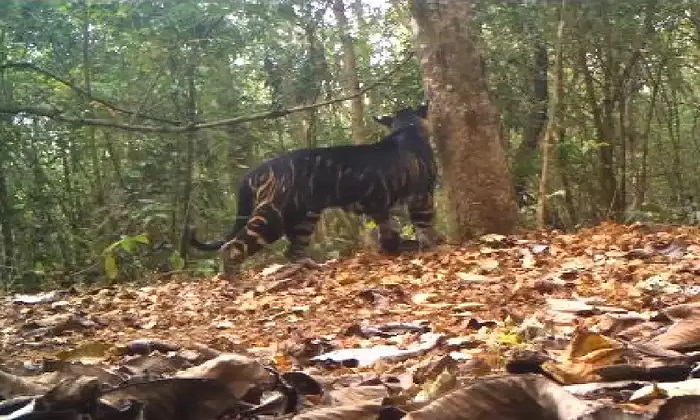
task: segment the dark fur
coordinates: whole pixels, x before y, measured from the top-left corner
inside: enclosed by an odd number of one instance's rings
[[[401,243],[398,227],[393,225],[390,210],[398,204],[407,204],[410,218],[419,233],[419,242],[429,246],[439,238],[433,227],[433,194],[436,178],[436,167],[432,150],[421,119],[425,117],[425,107],[416,111],[406,109],[399,112],[396,117],[374,118],[377,122],[391,127],[393,132],[375,144],[342,146],[296,150],[264,162],[245,175],[239,191],[237,221],[224,240],[200,242],[191,231],[190,244],[201,250],[222,250],[223,272],[229,275],[248,256],[285,235],[291,242],[286,256],[292,261],[303,258],[319,216],[324,209],[336,207],[371,217],[378,224],[380,245],[383,252],[398,252]]]

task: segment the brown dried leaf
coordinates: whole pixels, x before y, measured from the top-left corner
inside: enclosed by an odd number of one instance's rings
[[[103,360],[109,356],[114,347],[112,344],[100,342],[87,342],[89,343],[84,343],[72,350],[64,350],[56,354],[56,359],[67,361],[79,361],[86,364],[96,363]]]
[[[681,351],[690,351],[700,349],[700,314],[697,313],[692,316],[684,319],[672,325],[663,333],[653,338],[650,342],[665,349]]]
[[[0,371],[0,394],[5,398],[12,398],[18,396],[25,396],[41,394],[48,389],[47,387],[42,384],[36,384],[36,377],[25,378],[23,377],[13,375]]]
[[[700,315],[700,302],[693,302],[691,303],[687,303],[675,305],[662,309],[659,314],[664,316],[671,320],[676,320],[685,319],[690,317],[694,317]]]
[[[382,409],[381,403],[367,403],[355,405],[330,407],[317,409],[294,417],[295,420],[376,420]]]
[[[116,374],[96,365],[89,365],[73,362],[69,362],[58,360],[46,360],[42,363],[42,367],[45,372],[58,372],[67,376],[78,377],[94,377],[101,381],[104,384],[115,386],[122,382],[126,377]]]
[[[546,300],[550,307],[550,310],[555,312],[572,313],[579,315],[585,315],[590,314],[594,311],[594,306],[580,300],[575,300],[559,299],[554,298]]]
[[[418,404],[426,403],[434,400],[454,390],[457,385],[457,379],[456,372],[448,370],[444,370],[436,377],[422,384],[420,392],[414,397],[413,401]]]
[[[622,344],[604,335],[592,332],[584,328],[578,328],[572,337],[568,347],[566,357],[570,359],[575,359],[581,357],[585,357],[593,352],[597,350],[612,349],[622,349]]]
[[[92,377],[81,377],[79,378],[71,378],[63,380],[39,399],[48,412],[54,409],[61,410],[70,409],[74,409],[78,410],[84,407],[94,406],[97,402],[101,389],[100,381]]]
[[[221,414],[238,403],[230,394],[230,390],[218,380],[190,378],[172,378],[160,380],[130,384],[106,392],[100,399],[115,407],[120,406],[122,401],[135,400],[142,402],[145,408],[143,418],[150,420],[193,420],[217,418]]]
[[[630,400],[633,401],[648,400],[654,398],[676,397],[677,396],[691,395],[700,396],[700,379],[696,378],[676,382],[654,383],[646,386],[637,390],[630,396]]]
[[[243,396],[251,387],[258,385],[267,385],[272,383],[273,378],[261,363],[248,357],[236,354],[223,354],[202,364],[183,371],[176,375],[176,377],[183,378],[202,378],[215,379],[227,386],[233,395],[239,398]]]
[[[593,333],[583,328],[579,328],[574,335],[560,361],[547,361],[540,365],[542,369],[557,379],[560,383],[569,384],[598,381],[601,377],[596,373],[597,369],[614,364],[621,358],[624,348],[622,344],[600,334]]]
[[[592,406],[585,402],[576,398],[551,381],[536,375],[524,375],[520,376],[504,376],[481,380],[461,389],[452,392],[417,411],[410,412],[403,420],[475,420],[488,419],[511,420],[540,419],[574,419],[585,414],[591,410]]]
[[[697,419],[700,408],[700,396],[694,395],[690,395],[688,396],[681,396],[670,398],[662,405],[653,420],[693,420]]]
[[[370,386],[362,386],[346,387],[334,390],[329,393],[333,406],[355,406],[370,402],[380,404],[383,399],[389,395],[388,388],[384,385],[374,385]]]
[[[158,351],[164,353],[171,351],[176,351],[180,349],[180,346],[166,341],[154,339],[138,339],[130,342],[123,346],[117,347],[117,351],[121,354],[127,354],[131,355],[136,354],[140,354],[147,355],[154,351]]]

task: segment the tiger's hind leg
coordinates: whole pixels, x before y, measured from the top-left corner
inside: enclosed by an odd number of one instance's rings
[[[430,248],[444,242],[444,238],[434,227],[434,220],[435,216],[434,207],[434,200],[432,192],[413,196],[408,203],[409,218],[416,231],[416,238],[420,249]]]
[[[298,263],[307,266],[314,267],[319,265],[308,256],[308,249],[311,237],[314,231],[320,217],[319,212],[309,211],[301,220],[290,221],[285,227],[285,233],[290,242],[288,249],[285,253],[285,257],[292,263]]]
[[[401,240],[399,226],[392,216],[391,211],[385,211],[368,215],[374,220],[377,225],[379,234],[379,242],[380,252],[388,254],[396,254],[400,252]]]
[[[278,240],[283,235],[283,221],[279,210],[273,204],[264,204],[254,209],[244,228],[239,231],[233,239],[222,245],[220,249],[222,266],[221,271],[224,277],[229,280],[240,270],[241,263],[248,257],[253,255],[262,249],[265,245],[270,244]]]

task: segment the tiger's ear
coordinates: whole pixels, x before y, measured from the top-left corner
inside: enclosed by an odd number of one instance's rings
[[[427,118],[429,102],[427,101],[426,100],[425,104],[418,106],[416,110],[416,114],[420,117],[424,119]]]
[[[394,118],[390,116],[386,115],[379,117],[373,116],[373,118],[376,122],[385,126],[391,128]]]

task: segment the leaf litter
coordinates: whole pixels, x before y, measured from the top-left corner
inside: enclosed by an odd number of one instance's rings
[[[445,245],[435,250],[388,257],[367,253],[318,265],[271,266],[261,272],[247,272],[233,285],[215,278],[206,280],[183,278],[147,286],[120,285],[4,297],[0,319],[0,419],[256,419],[279,418],[318,419],[693,419],[700,410],[700,288],[700,229],[691,227],[606,223],[571,234],[542,231],[510,236],[487,235],[460,246]]]

